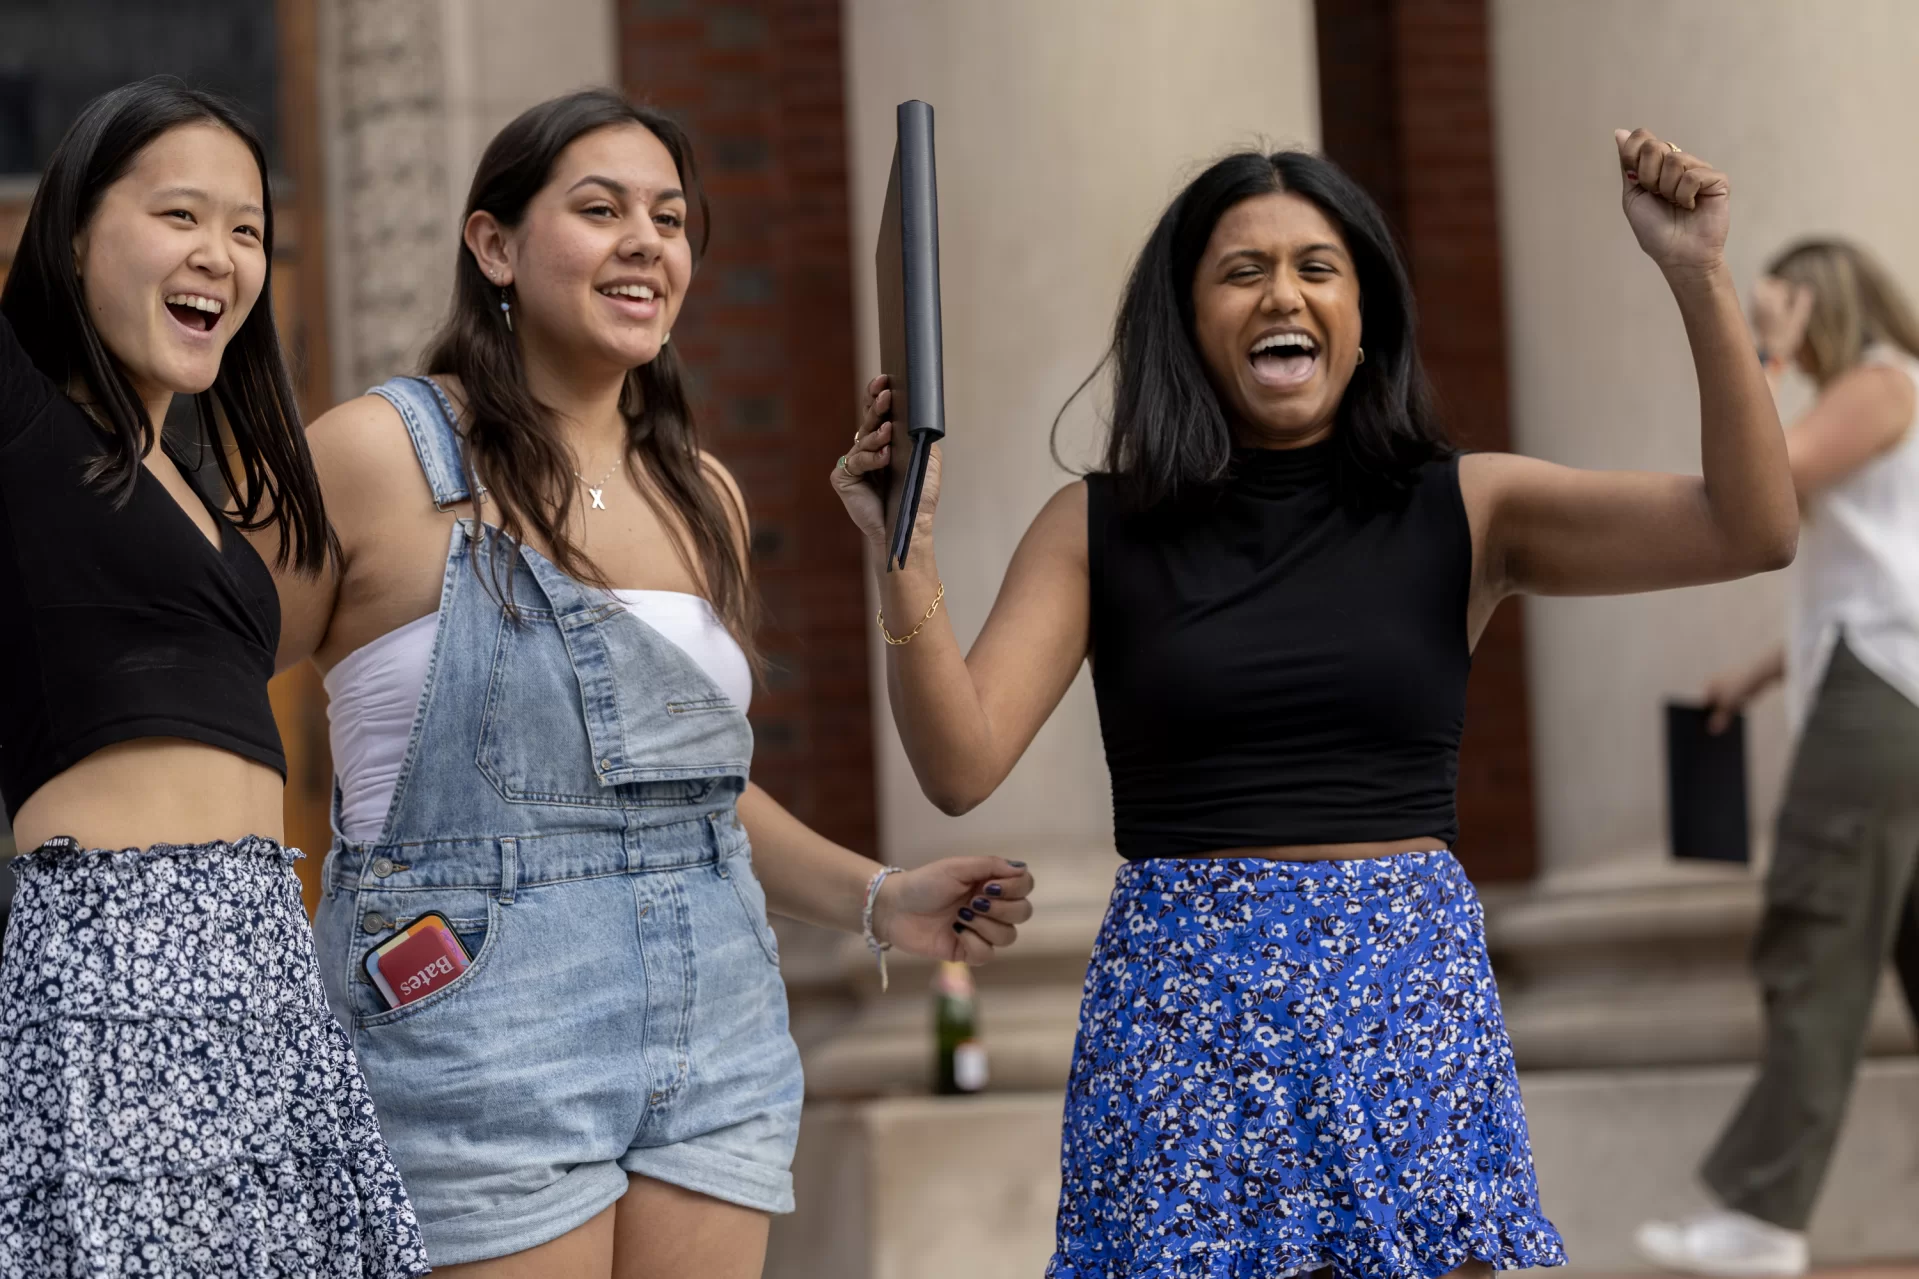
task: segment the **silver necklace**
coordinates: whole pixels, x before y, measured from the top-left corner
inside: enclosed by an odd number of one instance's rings
[[[603,499],[606,486],[611,476],[619,466],[621,459],[617,457],[599,481],[597,486],[589,483],[575,470],[576,479],[586,488],[591,500],[591,509],[607,509]]]

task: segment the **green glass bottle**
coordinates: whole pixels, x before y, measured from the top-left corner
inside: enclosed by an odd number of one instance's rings
[[[976,991],[969,967],[962,962],[946,961],[939,965],[934,978],[936,1047],[936,1092],[942,1096],[983,1092],[988,1082],[988,1064],[985,1046],[978,1036]]]

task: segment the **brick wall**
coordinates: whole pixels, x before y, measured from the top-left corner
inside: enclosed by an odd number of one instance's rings
[[[860,543],[826,480],[828,468],[850,440],[855,421],[856,385],[839,0],[622,0],[619,19],[625,91],[673,113],[691,128],[714,213],[712,245],[673,337],[692,374],[703,439],[740,480],[754,524],[754,565],[768,610],[761,638],[773,669],[754,701],[755,778],[810,825],[863,853],[875,851],[876,831],[865,603]]]
[[[1473,449],[1503,450],[1510,446],[1486,0],[1342,0],[1317,6],[1323,147],[1379,199],[1404,241],[1422,316],[1421,349],[1456,440]],[[1511,600],[1498,609],[1475,652],[1459,778],[1460,860],[1481,881],[1530,878],[1536,866],[1535,824],[1522,610]]]

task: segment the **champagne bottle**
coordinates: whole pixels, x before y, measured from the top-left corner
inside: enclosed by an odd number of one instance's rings
[[[946,961],[939,965],[934,978],[936,1046],[936,1092],[942,1095],[968,1094],[983,1091],[988,1081],[988,1064],[985,1046],[978,1037],[976,991],[969,967],[962,962]]]

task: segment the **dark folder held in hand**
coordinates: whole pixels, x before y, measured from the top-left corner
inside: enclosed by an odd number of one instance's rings
[[[889,571],[905,564],[933,444],[944,436],[937,194],[934,157],[933,110],[927,103],[913,99],[897,107],[897,140],[875,254],[882,372],[890,378],[893,433],[887,489],[887,507],[892,523],[887,566]]]
[[[1707,730],[1710,708],[1672,703],[1666,705],[1666,732],[1670,842],[1674,857],[1743,863],[1750,859],[1744,716],[1735,714],[1725,730],[1715,735]]]

